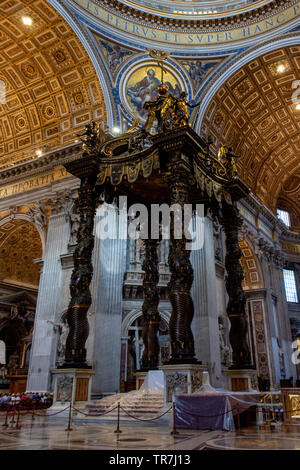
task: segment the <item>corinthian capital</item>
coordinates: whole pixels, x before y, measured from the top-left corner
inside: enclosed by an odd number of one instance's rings
[[[69,189],[65,190],[63,190],[55,192],[55,193],[51,199],[47,201],[51,209],[51,215],[65,214],[67,213],[69,208],[72,203],[72,191]]]

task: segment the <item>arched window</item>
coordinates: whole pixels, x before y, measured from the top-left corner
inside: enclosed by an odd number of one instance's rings
[[[286,298],[287,302],[291,302],[298,303],[298,298],[294,271],[290,269],[283,269],[283,275],[285,288]]]
[[[284,222],[287,227],[290,227],[291,223],[290,219],[290,215],[288,211],[281,209],[277,209],[277,217],[283,222]]]

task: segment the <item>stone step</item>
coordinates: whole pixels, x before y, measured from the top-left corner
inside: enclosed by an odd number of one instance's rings
[[[159,411],[163,409],[164,405],[163,393],[152,392],[144,392],[130,391],[132,392],[117,394],[106,397],[99,400],[88,403],[83,411],[88,416],[78,416],[79,418],[94,419],[106,421],[116,421],[117,417],[117,409],[114,410],[102,416],[96,417],[92,415],[96,414],[104,413],[113,408],[119,403],[124,410],[131,415],[143,419],[151,419],[160,414]],[[129,416],[121,409],[120,414],[120,421],[131,421],[135,420]]]

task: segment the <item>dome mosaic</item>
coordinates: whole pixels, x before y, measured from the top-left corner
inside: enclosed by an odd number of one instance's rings
[[[239,13],[246,12],[267,4],[271,2],[271,0],[230,0],[226,1],[216,0],[211,1],[201,0],[192,0],[188,2],[181,0],[159,0],[155,1],[145,0],[120,0],[120,2],[126,5],[145,11],[161,13],[164,12],[172,13],[176,16],[184,15],[199,15],[199,17],[203,16],[207,18],[220,15],[223,16],[228,16]]]

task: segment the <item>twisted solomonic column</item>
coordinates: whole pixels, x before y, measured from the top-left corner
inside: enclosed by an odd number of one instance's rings
[[[96,171],[94,176],[84,176],[81,180],[78,199],[76,203],[76,208],[80,217],[80,221],[77,236],[77,244],[73,255],[74,267],[71,278],[70,287],[71,298],[66,316],[69,328],[69,333],[66,342],[65,363],[60,367],[77,368],[87,368],[85,344],[89,333],[89,326],[87,317],[87,313],[92,301],[91,294],[89,286],[93,275],[93,268],[91,260],[94,243],[94,237],[93,233],[95,212],[97,204],[97,198],[95,192],[95,187]]]
[[[248,325],[245,308],[246,300],[242,286],[242,282],[244,275],[240,260],[242,253],[238,243],[238,234],[239,230],[242,225],[242,220],[239,216],[239,211],[234,205],[230,205],[223,201],[222,206],[222,214],[221,221],[226,237],[226,249],[225,266],[227,273],[225,281],[226,288],[229,298],[227,306],[227,312],[231,325],[229,336],[230,343],[232,347],[233,355],[233,362],[229,369],[249,369],[253,368],[251,361],[250,350],[247,339]]]
[[[142,334],[144,345],[144,349],[142,359],[142,369],[147,370],[156,369],[158,365],[159,355],[159,349],[158,336],[159,324],[161,319],[158,311],[159,297],[159,290],[157,286],[159,279],[158,262],[157,249],[159,241],[155,239],[144,239],[145,253],[145,257],[142,267],[145,273],[143,282],[144,300],[142,309],[143,315],[143,327]]]
[[[169,186],[171,205],[176,204],[178,209],[171,212],[171,219],[170,242],[168,262],[171,274],[171,278],[168,287],[168,294],[172,308],[172,312],[169,324],[169,329],[171,345],[171,356],[170,363],[181,363],[185,364],[197,362],[194,349],[194,340],[191,325],[194,314],[194,307],[190,292],[193,281],[193,270],[190,258],[190,251],[186,246],[187,241],[184,232],[184,228],[182,223],[184,211],[184,204],[188,204],[188,173],[182,168],[175,166],[172,167],[169,175],[166,179]],[[175,238],[174,230],[178,222],[178,228],[181,222],[181,238]]]

